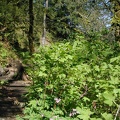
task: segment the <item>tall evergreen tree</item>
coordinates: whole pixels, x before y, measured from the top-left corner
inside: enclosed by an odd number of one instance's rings
[[[83,1],[77,1],[69,0],[71,1],[65,0],[50,0],[49,3],[49,7],[47,17],[47,29],[51,32],[58,37],[67,38],[74,29],[75,28],[78,26],[78,21],[81,20],[82,17],[84,17],[84,9],[82,9],[84,5],[85,1],[81,0]]]

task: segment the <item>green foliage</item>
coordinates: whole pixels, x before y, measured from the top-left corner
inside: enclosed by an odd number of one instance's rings
[[[0,82],[0,86],[7,84],[7,81],[1,80]]]
[[[25,45],[25,44],[27,37],[25,34],[26,30],[27,32],[28,26],[28,21],[26,20],[28,17],[27,11],[29,10],[26,11],[28,4],[26,2],[17,0],[13,1],[1,0],[0,3],[0,9],[1,7],[0,12],[0,39],[1,37],[3,41],[7,41],[17,49],[19,46],[15,44],[18,43],[19,43],[20,47],[24,47]],[[18,5],[21,4],[21,6]]]
[[[48,47],[40,47],[39,52],[33,54],[32,58],[24,62],[31,65],[31,69],[29,69],[29,73],[33,80],[33,85],[30,87],[28,95],[29,101],[24,112],[26,115],[22,118],[18,118],[21,120],[38,120],[42,119],[46,120],[50,119],[51,120],[98,120],[106,119],[105,120],[111,119],[112,120],[114,117],[118,108],[120,97],[120,91],[119,87],[120,83],[119,79],[120,77],[120,56],[116,54],[115,50],[108,44],[99,40],[90,42],[85,40],[82,36],[78,36],[79,39],[82,38],[81,40],[77,40],[71,44],[70,42],[64,43],[55,44]]]
[[[17,58],[16,54],[15,53],[13,49],[12,51],[12,49],[9,44],[10,43],[5,42],[7,43],[1,42],[0,43],[0,63],[4,66],[8,61],[8,60],[12,58],[13,59]],[[12,57],[11,58],[11,56],[12,56]]]
[[[83,24],[87,24],[88,20],[87,18],[86,20],[87,13],[86,15],[87,11],[85,8],[86,8],[86,4],[87,0],[75,1],[69,0],[71,1],[66,0],[62,1],[64,0],[51,0],[53,1],[49,1],[49,8],[47,12],[47,29],[55,36],[66,39],[67,38],[68,38],[71,33],[74,32],[75,32],[75,27],[77,30],[77,26],[82,26],[80,27],[84,29],[85,25]]]
[[[103,31],[101,30],[105,28],[109,29],[106,26],[110,25],[110,17],[111,12],[107,9],[104,9],[108,7],[109,9],[111,6],[105,0],[101,1],[100,0],[96,1],[90,0],[89,1],[85,0],[77,1],[69,0],[52,0],[50,1],[49,2],[49,7],[47,13],[47,30],[48,30],[54,35],[58,37],[65,38],[65,39],[68,38],[71,33],[76,31],[75,29],[84,33],[87,35],[91,34],[91,30],[94,34],[96,32],[100,32]],[[105,17],[106,16],[108,17]]]

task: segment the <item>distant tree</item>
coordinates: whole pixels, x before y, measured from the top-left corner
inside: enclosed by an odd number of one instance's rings
[[[83,14],[84,17],[84,10],[83,6],[86,0],[85,1],[81,0],[82,1],[64,0],[49,0],[49,5],[47,17],[47,30],[53,34],[58,37],[64,38],[68,38],[70,34],[70,33],[74,31],[74,27],[75,28],[79,25],[78,21],[81,20]]]
[[[67,38],[72,34],[70,33],[78,32],[78,31],[83,33],[85,34],[89,34],[92,32],[99,32],[106,28],[107,25],[110,24],[111,14],[110,15],[111,11],[107,8],[111,6],[110,5],[109,2],[108,2],[104,0],[68,0],[49,0],[49,6],[47,16],[47,22],[46,27],[47,25],[47,30],[55,35],[55,36],[63,38]],[[107,7],[106,6],[107,4]]]
[[[48,6],[48,0],[45,0],[44,7],[45,7],[43,17],[43,29],[42,40],[42,44],[44,47],[46,40],[46,18]]]
[[[111,24],[110,22],[111,20],[112,15],[113,15],[112,24],[113,29],[114,27],[115,34],[112,36],[115,36],[115,39],[119,41],[120,31],[120,7],[119,9],[120,4],[119,0],[30,0],[1,0],[0,3],[0,37],[1,35],[3,40],[7,39],[11,43],[16,43],[20,44],[20,47],[29,49],[32,54],[34,51],[34,44],[32,43],[38,43],[39,39],[42,35],[42,43],[44,46],[46,39],[46,33],[48,33],[52,34],[52,36],[59,38],[66,39],[68,38],[76,32],[79,32],[89,36],[93,32],[96,36],[96,32],[100,32],[109,28],[110,28]],[[33,11],[33,5],[34,7],[34,14]],[[49,1],[49,8],[48,5],[48,1]],[[110,9],[113,8],[112,10]]]

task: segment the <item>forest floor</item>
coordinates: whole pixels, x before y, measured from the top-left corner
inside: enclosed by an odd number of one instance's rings
[[[23,96],[27,93],[27,86],[31,85],[30,84],[30,81],[20,80],[15,80],[11,82],[6,85],[5,85],[1,87],[0,88],[0,120],[16,120],[16,115],[23,115],[23,111],[26,100],[27,99]]]

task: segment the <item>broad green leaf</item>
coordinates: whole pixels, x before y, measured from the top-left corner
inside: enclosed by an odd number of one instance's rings
[[[45,70],[46,72],[46,66],[42,66],[41,65],[40,70],[44,72]]]
[[[90,119],[90,115],[91,115],[95,112],[91,112],[90,109],[81,108],[77,107],[76,110],[78,111],[79,115],[77,117],[83,120],[89,120]]]
[[[110,59],[110,63],[112,63],[118,60],[119,59],[120,61],[120,56],[116,57]]]
[[[97,66],[94,66],[94,69],[99,72],[100,71],[99,66],[95,65]]]
[[[48,89],[52,89],[53,88],[53,84],[48,84],[50,85],[46,86]]]
[[[37,88],[38,93],[39,92],[42,92],[44,90],[41,88]]]
[[[119,84],[119,78],[118,77],[110,76],[111,80],[108,82],[111,84]]]
[[[90,101],[90,99],[86,97],[83,97],[83,99],[86,103],[86,101]]]
[[[73,58],[73,56],[72,55],[68,55],[67,54],[66,59],[68,59],[72,60]]]
[[[47,74],[41,71],[40,71],[38,75],[40,76],[38,77],[46,77],[47,75]]]
[[[36,107],[37,103],[37,101],[35,100],[31,100],[29,103],[30,106],[35,107]]]
[[[117,94],[118,92],[120,95],[120,89],[115,89],[114,88],[113,93]]]
[[[114,99],[115,101],[115,97],[112,92],[108,91],[110,92],[104,92],[103,95],[104,99],[105,97],[104,103],[108,104],[110,106],[114,105],[113,104]]]
[[[67,60],[65,58],[62,58],[58,60],[63,63],[64,62]]]
[[[106,70],[108,67],[107,63],[103,62],[100,69],[102,70]]]
[[[60,74],[57,76],[61,79],[66,77],[66,75],[64,74]]]
[[[77,117],[83,120],[89,120],[90,118],[90,116],[83,114],[85,115],[78,115]]]
[[[106,113],[101,114],[104,119],[107,120],[113,120],[113,118],[112,114],[109,114],[105,112]]]

